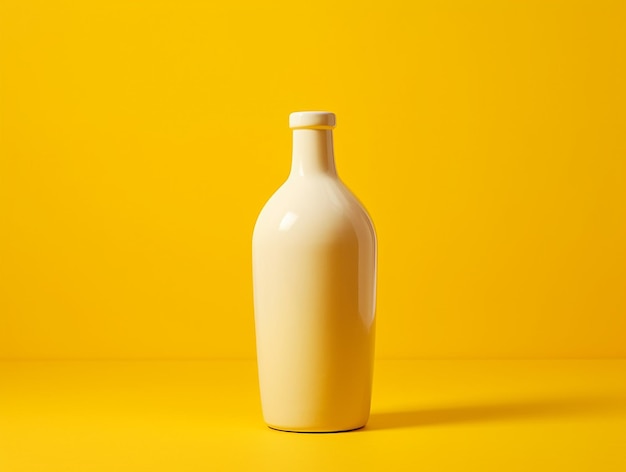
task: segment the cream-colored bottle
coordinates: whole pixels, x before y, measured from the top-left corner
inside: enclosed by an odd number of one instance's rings
[[[369,417],[374,346],[376,286],[376,237],[372,222],[364,208],[337,176],[334,162],[332,130],[335,126],[335,115],[327,112],[298,112],[290,114],[290,126],[293,130],[293,151],[291,172],[287,180],[268,201],[257,219],[253,237],[253,278],[258,367],[263,415],[269,427],[286,431],[317,432],[345,431],[364,427]]]

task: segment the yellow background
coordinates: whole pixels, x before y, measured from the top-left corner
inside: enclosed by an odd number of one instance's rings
[[[143,358],[252,357],[254,353],[250,244],[256,214],[289,172],[290,153],[289,111],[324,108],[337,113],[336,155],[339,174],[367,206],[376,224],[379,240],[378,357],[624,357],[626,347],[626,6],[618,1],[460,1],[312,2],[74,1],[0,0],[0,358]]]

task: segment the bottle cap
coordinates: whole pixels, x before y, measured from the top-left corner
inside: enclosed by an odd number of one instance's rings
[[[336,125],[336,119],[334,113],[322,111],[303,111],[301,112],[294,112],[290,114],[289,121],[290,128],[295,129],[333,129]]]

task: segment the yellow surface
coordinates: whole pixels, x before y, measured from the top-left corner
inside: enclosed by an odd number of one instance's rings
[[[327,108],[337,113],[336,147],[339,172],[371,212],[380,237],[379,323],[377,352],[380,357],[585,357],[626,356],[626,167],[624,133],[626,122],[626,3],[618,1],[508,1],[494,0],[295,2],[159,0],[0,0],[0,358],[125,358],[252,357],[254,352],[250,257],[251,232],[259,209],[288,173],[290,151],[289,111]]]
[[[0,364],[0,471],[5,472],[193,471],[220,470],[302,471],[343,470],[512,471],[616,472],[626,470],[624,443],[626,431],[626,361],[382,361],[377,363],[372,417],[367,428],[352,433],[312,434],[274,432],[262,424],[254,365],[251,361],[173,362],[5,362]]]

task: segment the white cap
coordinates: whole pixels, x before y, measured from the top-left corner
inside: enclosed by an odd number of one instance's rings
[[[336,119],[334,113],[322,111],[303,111],[301,112],[294,112],[290,114],[289,121],[290,128],[295,129],[333,129],[336,125]]]

